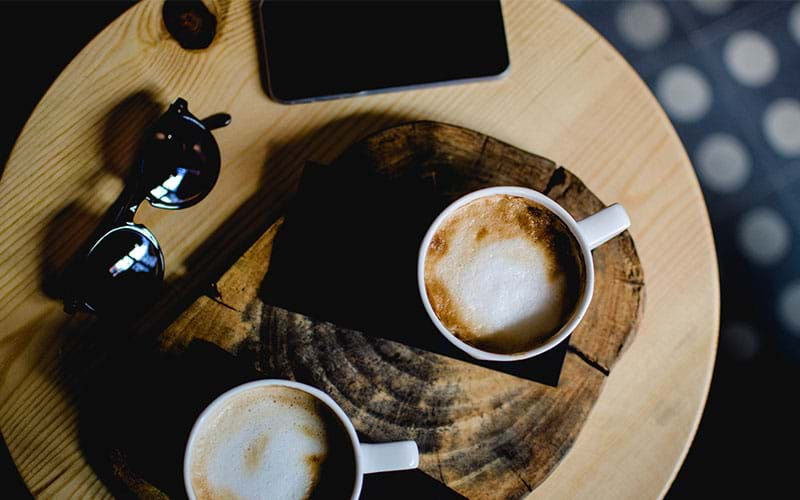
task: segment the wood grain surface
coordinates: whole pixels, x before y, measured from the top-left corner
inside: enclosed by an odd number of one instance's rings
[[[375,337],[394,329],[438,336],[420,307],[418,293],[414,293],[416,252],[421,236],[412,237],[402,225],[422,234],[441,207],[469,192],[494,185],[522,185],[548,194],[580,220],[605,206],[573,174],[549,161],[470,130],[432,122],[418,122],[384,130],[354,145],[321,174],[315,186],[306,180],[290,213],[278,222],[219,280],[214,301],[203,296],[160,336],[163,349],[180,353],[196,339],[216,344],[269,377],[290,378],[324,389],[352,417],[359,433],[374,442],[413,439],[420,445],[420,469],[469,498],[521,498],[538,486],[568,452],[619,356],[632,340],[644,307],[644,276],[632,239],[627,232],[593,251],[597,272],[593,305],[571,338],[560,382],[555,388]],[[275,299],[325,319],[336,317],[368,327],[373,337],[272,305]],[[320,229],[315,220],[305,225],[302,213],[333,228],[333,236],[297,234]],[[353,216],[348,199],[369,215]],[[400,268],[396,274],[384,266]],[[302,248],[313,248],[305,257]]]
[[[644,84],[606,41],[562,5],[549,1],[516,0],[502,3],[513,69],[507,77],[495,82],[445,87],[286,107],[269,100],[263,91],[252,6],[245,2],[220,2],[218,39],[206,50],[189,53],[169,38],[160,18],[161,2],[154,0],[137,4],[94,39],[61,74],[31,115],[0,177],[0,225],[3,231],[0,293],[0,430],[25,481],[35,495],[43,497],[105,497],[110,493],[84,453],[80,428],[90,421],[81,409],[89,372],[113,353],[124,353],[122,338],[152,339],[236,260],[270,225],[295,190],[305,160],[329,163],[349,144],[373,131],[415,119],[437,120],[470,128],[567,165],[600,199],[621,202],[632,215],[631,233],[647,276],[646,312],[636,340],[615,368],[571,451],[532,495],[544,497],[638,498],[663,496],[687,452],[705,403],[717,345],[719,298],[716,258],[705,205],[692,167],[670,123]],[[177,213],[143,207],[136,217],[156,234],[166,254],[167,284],[161,304],[134,325],[104,325],[89,317],[63,315],[54,278],[120,192],[123,173],[130,167],[142,131],[176,96],[183,96],[198,117],[225,110],[233,116],[233,125],[217,132],[224,168],[214,192],[201,204]]]

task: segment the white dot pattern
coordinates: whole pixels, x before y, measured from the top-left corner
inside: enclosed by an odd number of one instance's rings
[[[749,180],[751,173],[751,157],[743,144],[735,137],[728,134],[716,133],[709,136],[701,142],[694,159],[701,181],[703,185],[717,192],[728,193],[741,189]]]
[[[789,31],[792,36],[796,42],[800,45],[800,3],[797,3],[791,10],[789,17]]]
[[[746,361],[751,359],[756,356],[760,349],[760,341],[756,331],[749,324],[737,322],[724,327],[721,333],[721,343],[725,349],[731,356],[740,361]]]
[[[771,82],[777,74],[779,66],[779,60],[777,52],[772,43],[763,35],[754,31],[747,30],[738,32],[731,36],[726,43],[724,51],[724,61],[727,69],[737,81],[743,85],[751,87],[761,87]]]
[[[767,108],[764,114],[763,125],[765,136],[774,150],[785,157],[800,157],[800,102],[790,98],[781,98],[771,103]]]
[[[668,38],[670,31],[670,19],[665,7],[660,4],[652,2],[626,2],[620,3],[615,18],[617,29],[626,41],[639,50],[649,50],[659,46]]]
[[[780,214],[771,208],[754,208],[742,218],[738,230],[739,245],[745,256],[755,263],[764,266],[776,264],[786,256],[790,248],[790,238],[791,234],[789,226]]]
[[[691,66],[680,64],[667,68],[659,77],[656,84],[656,94],[669,115],[676,120],[684,122],[691,122],[699,120],[708,112],[712,102],[711,88],[706,79],[699,71]]]
[[[779,296],[778,303],[778,316],[785,328],[794,334],[800,337],[800,280],[790,284],[783,289]]]
[[[726,12],[732,7],[733,0],[690,0],[691,5],[700,12],[707,15],[718,15]]]

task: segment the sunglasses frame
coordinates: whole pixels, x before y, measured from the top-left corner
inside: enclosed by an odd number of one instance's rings
[[[158,265],[154,270],[156,279],[163,280],[165,265],[165,258],[157,239],[153,233],[145,226],[134,222],[135,213],[145,200],[155,208],[173,210],[188,208],[200,202],[210,193],[218,178],[221,162],[219,147],[211,131],[229,125],[232,117],[226,113],[218,113],[201,120],[189,113],[187,100],[179,97],[157,121],[153,126],[154,131],[160,123],[173,118],[185,120],[197,128],[198,137],[207,134],[205,143],[211,146],[216,166],[213,176],[208,182],[208,189],[200,195],[180,203],[162,203],[146,186],[145,155],[149,142],[144,144],[135,168],[126,181],[123,191],[109,210],[97,230],[89,240],[88,249],[80,253],[81,258],[79,264],[72,269],[72,283],[77,282],[77,273],[86,266],[93,254],[109,236],[118,231],[133,231],[148,241],[158,253]],[[71,314],[78,311],[102,313],[86,300],[85,287],[76,285],[64,299],[64,311]],[[154,141],[153,136],[148,136],[147,141]]]

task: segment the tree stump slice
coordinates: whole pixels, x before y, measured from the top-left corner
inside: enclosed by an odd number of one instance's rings
[[[160,349],[179,354],[195,339],[214,343],[270,377],[296,379],[327,391],[353,420],[361,436],[376,442],[411,438],[420,445],[420,470],[469,498],[520,498],[541,484],[570,449],[615,364],[633,338],[644,311],[644,276],[633,241],[627,231],[594,251],[596,277],[593,301],[582,323],[571,336],[558,387],[552,387],[368,335],[265,303],[261,293],[262,282],[269,276],[273,244],[285,220],[279,218],[217,283],[218,297],[201,297],[160,335]],[[355,143],[327,169],[364,169],[397,183],[419,178],[431,183],[447,201],[473,190],[494,185],[519,185],[545,192],[579,220],[606,206],[576,176],[553,162],[471,130],[435,122],[415,122],[384,130]]]

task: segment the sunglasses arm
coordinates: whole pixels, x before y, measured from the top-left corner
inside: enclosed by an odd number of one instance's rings
[[[206,118],[200,121],[208,130],[212,130],[228,126],[231,122],[231,116],[226,113],[217,113]]]

